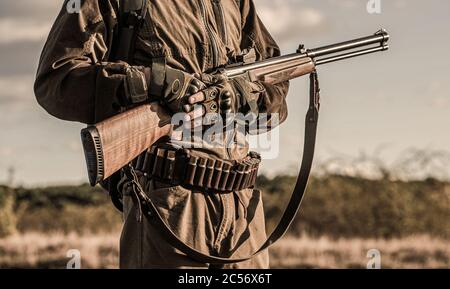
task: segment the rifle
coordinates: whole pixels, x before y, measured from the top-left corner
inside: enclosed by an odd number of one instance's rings
[[[93,186],[107,179],[119,170],[128,164],[162,137],[170,135],[173,131],[170,115],[159,103],[145,104],[120,114],[95,125],[90,126],[81,131],[82,140],[87,166],[90,184]],[[244,75],[251,81],[259,81],[269,84],[276,84],[315,72],[317,66],[377,52],[388,50],[389,35],[383,28],[373,35],[313,49],[305,49],[305,45],[301,45],[296,53],[272,58],[252,63],[241,63],[217,69],[217,73],[225,74],[229,79]]]

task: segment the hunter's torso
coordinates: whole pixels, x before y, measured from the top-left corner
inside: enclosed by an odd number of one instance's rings
[[[149,1],[149,7],[145,25],[140,31],[136,44],[136,54],[134,59],[137,64],[150,65],[152,57],[165,56],[169,64],[176,68],[192,73],[200,73],[227,63],[235,56],[240,53],[242,23],[239,5],[239,0],[190,0],[186,1],[167,0],[163,1]]]
[[[235,57],[241,54],[241,48],[251,48],[249,47],[241,47],[242,29],[242,22],[239,4],[240,0],[191,0],[185,1],[173,0],[155,1],[149,0],[148,11],[144,26],[140,30],[136,42],[133,64],[147,66],[151,66],[152,60],[156,57],[165,57],[168,65],[192,73],[208,72],[217,67],[234,62]],[[221,145],[209,146],[203,142],[203,148],[191,149],[192,153],[198,153],[203,152],[210,155],[212,154],[220,158],[233,159],[240,159],[246,156],[248,152],[247,143],[225,147],[228,140]],[[236,131],[230,138],[237,138]]]

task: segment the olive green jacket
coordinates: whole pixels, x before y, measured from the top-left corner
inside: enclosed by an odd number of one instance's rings
[[[257,61],[281,54],[279,48],[257,15],[253,0],[149,0],[147,17],[136,41],[134,54],[129,64],[121,62],[112,62],[110,57],[117,44],[118,0],[84,0],[80,12],[69,14],[64,5],[51,30],[41,56],[35,84],[35,94],[40,105],[53,115],[61,119],[91,124],[98,122],[118,113],[120,109],[118,98],[124,93],[125,69],[127,65],[151,67],[152,58],[163,56],[170,66],[192,73],[206,72],[218,66],[233,62],[243,50],[252,48],[256,49]],[[266,91],[260,98],[259,103],[260,113],[278,113],[281,122],[288,116],[285,98],[288,90],[288,82],[277,85],[266,85]]]

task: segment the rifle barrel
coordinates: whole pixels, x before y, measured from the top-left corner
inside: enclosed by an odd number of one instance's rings
[[[387,43],[389,39],[389,34],[384,30],[382,29],[373,35],[335,44],[307,50],[282,56],[271,58],[266,60],[253,63],[228,67],[221,71],[231,78],[246,73],[246,72],[271,66],[283,63],[296,61],[300,59],[308,57],[313,59],[316,65],[319,65],[359,56],[389,49]],[[366,47],[365,49],[355,51],[355,49],[361,48]],[[339,55],[333,55],[341,52],[347,52]],[[329,56],[325,58],[319,58],[323,56]],[[377,47],[373,45],[378,44]]]
[[[379,46],[384,46],[389,39],[389,35],[385,30],[381,30],[371,36],[364,37],[344,42],[326,46],[313,49],[307,50],[308,57],[314,58],[328,55],[346,51],[358,48],[369,46],[375,44],[379,44]]]
[[[368,54],[375,53],[380,51],[384,51],[389,49],[389,45],[384,45],[382,46],[360,50],[352,52],[329,57],[316,60],[315,63],[316,66],[329,63],[338,61],[351,58]]]

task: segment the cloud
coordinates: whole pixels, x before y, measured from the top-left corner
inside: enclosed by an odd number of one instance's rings
[[[297,42],[299,36],[312,35],[324,31],[327,26],[326,16],[316,8],[310,7],[301,1],[274,0],[272,1],[262,1],[257,3],[258,13],[264,23],[271,33],[276,36],[277,40],[283,42],[291,42],[294,38]]]
[[[17,75],[19,76],[0,77],[0,119],[3,129],[11,125],[15,128],[25,122],[29,122],[40,121],[40,115],[35,113],[38,111],[38,105],[33,93],[34,76],[30,75]]]
[[[6,44],[0,45],[0,78],[4,76],[8,77],[14,75],[26,75],[35,74],[40,53],[44,44],[44,41],[38,42],[32,42],[26,41],[24,42],[17,42]]]
[[[407,2],[406,0],[397,0],[395,1],[394,2],[394,6],[399,9],[401,9],[406,8],[408,3]]]
[[[348,9],[353,9],[359,5],[360,5],[362,1],[358,0],[329,0],[329,2],[331,5],[335,5],[339,7],[339,8]],[[365,4],[369,1],[367,0],[365,1],[363,1],[363,5],[367,5]]]
[[[446,93],[450,90],[450,86],[448,84],[438,80],[433,80],[429,85],[428,89],[426,94],[430,96],[430,100],[432,108],[443,109],[447,109],[450,105],[450,96]]]
[[[447,108],[450,106],[450,101],[449,97],[439,96],[432,98],[432,106],[436,108],[442,109]]]
[[[82,146],[78,139],[76,140],[71,140],[65,143],[64,146],[65,149],[69,149],[72,152],[78,152],[82,151]]]
[[[51,22],[45,21],[40,21],[28,19],[28,20],[19,18],[15,19],[11,18],[0,19],[0,44],[8,44],[17,42],[30,41],[32,42],[41,41],[46,37],[48,33],[51,28]]]
[[[0,18],[5,18],[10,17],[14,18],[19,17],[27,19],[30,18],[36,19],[49,20],[49,16],[50,17],[54,18],[55,15],[62,6],[63,4],[63,0],[41,0],[37,1],[25,0],[2,0],[0,3]]]
[[[15,149],[13,147],[5,146],[4,147],[0,147],[0,156],[3,157],[10,157],[14,155],[15,153]]]
[[[30,75],[26,75],[22,76],[18,76],[4,77],[0,78],[0,103],[2,104],[14,102],[29,101],[30,99],[30,95],[33,95],[33,85],[34,77]]]

